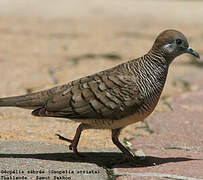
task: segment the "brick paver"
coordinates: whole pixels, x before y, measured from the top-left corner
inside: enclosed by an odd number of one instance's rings
[[[171,112],[159,113],[148,118],[148,121],[151,127],[154,131],[154,133],[148,136],[140,137],[136,137],[131,141],[132,145],[132,148],[142,149],[147,157],[146,157],[153,166],[137,167],[131,167],[125,168],[125,163],[123,166],[117,167],[115,166],[114,170],[115,174],[126,174],[136,177],[136,175],[147,175],[147,173],[156,173],[150,176],[157,176],[161,174],[164,176],[164,174],[197,178],[203,179],[203,111],[203,91],[199,91],[195,92],[184,93],[178,96],[170,98],[170,104],[173,110]]]

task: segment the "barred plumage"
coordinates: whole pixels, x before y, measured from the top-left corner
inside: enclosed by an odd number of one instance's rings
[[[90,128],[103,128],[112,129],[112,140],[116,145],[125,155],[129,159],[134,160],[134,158],[126,148],[119,142],[118,137],[120,130],[124,127],[128,125],[144,119],[153,111],[159,99],[165,83],[170,63],[175,57],[186,52],[198,57],[198,54],[188,46],[188,42],[183,34],[174,30],[166,30],[158,36],[152,48],[148,53],[141,57],[124,63],[104,71],[78,79],[67,84],[36,93],[21,96],[4,98],[0,98],[0,106],[14,106],[22,108],[29,108],[35,110],[31,113],[36,116],[43,116],[69,118],[81,123],[76,132],[76,134],[73,140],[69,140],[60,136],[59,137],[68,141],[71,142],[70,148],[78,155],[77,146],[82,130]],[[176,44],[177,39],[181,40],[182,44]]]

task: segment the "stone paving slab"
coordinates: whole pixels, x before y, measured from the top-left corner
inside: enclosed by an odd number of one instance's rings
[[[93,157],[98,156],[97,153],[83,153],[86,157],[84,160],[76,158],[72,152],[68,152],[67,146],[58,144],[41,142],[14,141],[4,142],[0,142],[0,178],[6,179],[12,177],[13,179],[18,177],[30,179],[46,179],[52,180],[55,176],[55,179],[88,179],[92,180],[99,179],[107,179],[107,175],[106,170],[102,167],[96,164],[103,159],[107,159],[107,155],[110,153],[104,154],[100,154],[99,159]],[[117,156],[116,154],[111,157]]]
[[[146,154],[146,158],[150,164],[142,167],[130,167],[123,163],[123,168],[115,166],[114,173],[118,175],[127,175],[130,179],[133,178],[142,176],[149,175],[149,178],[154,176],[157,177],[162,176],[162,178],[181,179],[190,179],[194,178],[199,179],[203,179],[203,90],[198,92],[194,92],[184,93],[178,96],[169,99],[169,103],[172,108],[172,112],[159,113],[148,118],[149,125],[155,132],[148,136],[139,137],[135,137],[130,143],[132,143],[131,149],[141,149]],[[126,177],[121,177],[117,179],[123,179],[128,178]],[[151,175],[148,173],[152,173]]]

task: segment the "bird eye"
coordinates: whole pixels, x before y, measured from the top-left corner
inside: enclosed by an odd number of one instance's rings
[[[176,43],[177,45],[181,45],[182,44],[182,40],[180,39],[176,39]]]

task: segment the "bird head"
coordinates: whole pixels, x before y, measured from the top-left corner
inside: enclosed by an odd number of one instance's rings
[[[189,44],[186,38],[181,32],[174,30],[166,30],[161,33],[160,33],[156,39],[152,48],[152,50],[156,51],[158,50],[166,59],[171,60],[180,55],[186,53],[192,54],[194,56],[198,58],[200,58],[199,54],[189,46]]]

